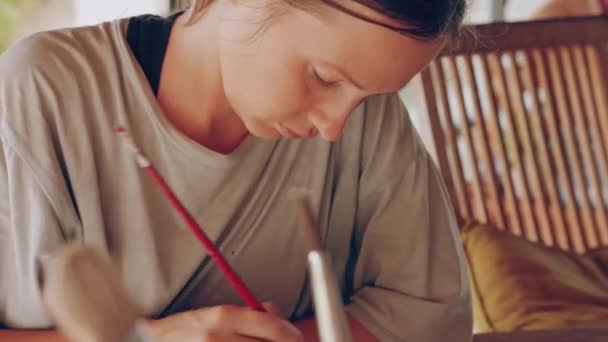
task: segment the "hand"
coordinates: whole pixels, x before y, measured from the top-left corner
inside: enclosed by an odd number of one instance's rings
[[[263,305],[268,312],[259,312],[244,307],[225,305],[207,308],[181,313],[158,320],[149,323],[150,334],[155,342],[179,341],[184,342],[212,342],[216,341],[237,342],[259,341],[304,342],[303,336],[300,331],[288,321],[281,317],[280,312],[276,307],[269,303]]]

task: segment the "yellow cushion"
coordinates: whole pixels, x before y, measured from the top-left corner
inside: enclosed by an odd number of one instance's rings
[[[480,332],[569,328],[577,328],[595,326],[608,327],[608,248],[597,250],[584,256],[574,254],[536,244],[490,226],[476,224],[463,229],[462,238],[468,262],[474,303],[475,325]]]

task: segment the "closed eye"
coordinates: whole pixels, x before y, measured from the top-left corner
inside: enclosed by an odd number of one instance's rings
[[[314,76],[318,82],[325,86],[332,86],[339,82],[336,81],[330,80],[328,78],[321,76],[317,70],[318,69],[313,69],[313,72]]]

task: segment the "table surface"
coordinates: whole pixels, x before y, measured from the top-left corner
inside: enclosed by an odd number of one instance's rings
[[[526,331],[507,333],[497,333],[476,335],[473,342],[608,342],[608,327],[605,329],[586,329],[574,330],[552,331]]]

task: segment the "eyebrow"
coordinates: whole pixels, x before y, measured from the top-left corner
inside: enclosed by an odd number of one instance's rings
[[[357,12],[339,3],[335,0],[323,0],[322,2],[327,5],[346,14],[356,18],[388,29],[418,40],[431,40],[437,37],[431,32],[426,32],[426,30],[410,25],[403,27],[401,27],[385,23]],[[356,0],[356,2],[371,9],[390,17],[390,18],[401,22],[405,21],[405,18],[401,18],[397,16],[387,13],[381,6],[377,5],[372,1]]]

